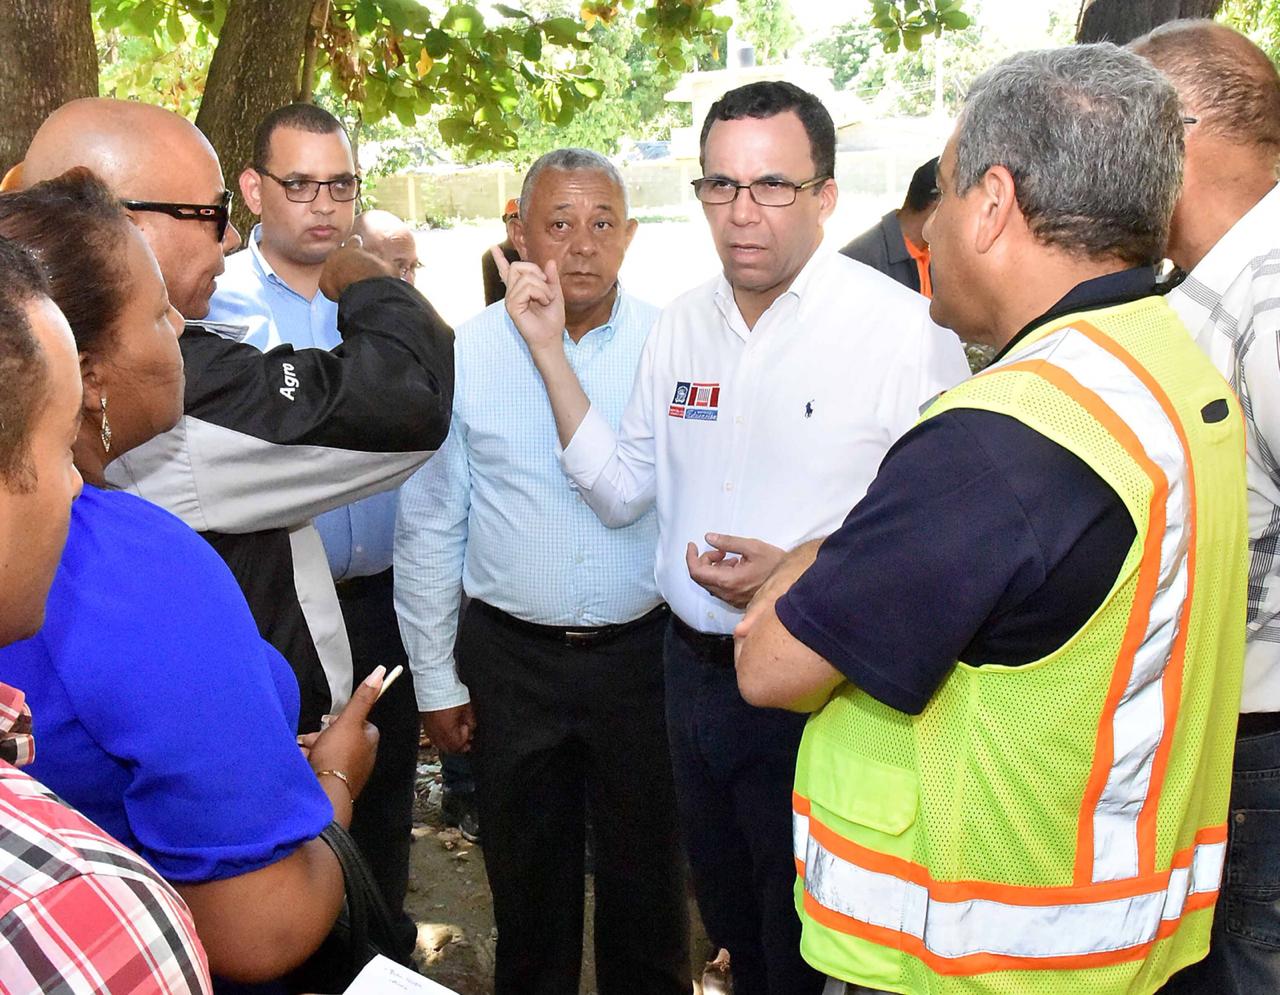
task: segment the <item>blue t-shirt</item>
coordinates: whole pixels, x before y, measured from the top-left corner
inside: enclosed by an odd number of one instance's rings
[[[282,656],[262,639],[231,572],[210,546],[175,516],[132,495],[87,486],[73,506],[68,540],[49,596],[45,625],[37,636],[0,650],[0,681],[24,690],[33,716],[37,758],[27,771],[144,858],[170,881],[192,883],[233,877],[275,863],[321,832],[332,818],[332,807],[294,740],[300,699],[294,675]]]

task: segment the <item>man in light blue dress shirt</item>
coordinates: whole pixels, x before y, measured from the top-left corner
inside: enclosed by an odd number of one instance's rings
[[[348,139],[339,121],[313,104],[291,104],[268,115],[255,131],[254,164],[240,175],[240,187],[248,207],[261,218],[242,251],[229,257],[210,304],[209,321],[223,325],[222,331],[264,351],[283,345],[332,349],[339,347],[338,305],[318,290],[325,259],[350,235],[360,186]],[[314,520],[336,585],[351,656],[354,683],[380,663],[390,669],[405,660],[392,603],[391,565],[397,494],[393,489],[321,515]],[[351,829],[393,910],[401,910],[407,888],[418,725],[408,680],[402,687],[392,686],[370,716],[381,732],[377,764],[356,809]]]
[[[594,830],[596,982],[599,994],[687,995],[690,990],[688,920],[663,707],[662,640],[667,614],[654,582],[655,519],[652,511],[624,529],[606,529],[582,500],[559,466],[555,425],[544,389],[521,337],[499,301],[456,330],[455,361],[460,367],[449,438],[432,462],[403,485],[395,548],[396,603],[425,730],[446,750],[471,749],[498,938],[494,991],[499,995],[558,995],[578,991],[581,960],[585,822],[588,812]],[[525,178],[513,239],[522,257],[561,269],[566,309],[565,350],[588,395],[616,425],[629,396],[641,350],[658,311],[618,288],[617,273],[637,223],[628,219],[624,181],[608,161],[594,152],[564,148],[538,159]],[[459,601],[464,590],[471,600],[459,627]]]

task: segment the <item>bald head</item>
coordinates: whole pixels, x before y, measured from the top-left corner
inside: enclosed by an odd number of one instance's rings
[[[415,283],[415,277],[418,261],[415,236],[409,226],[393,214],[383,210],[369,210],[357,215],[351,232],[361,236],[366,250],[393,266],[400,278],[411,284]]]
[[[1280,75],[1265,53],[1246,37],[1232,29],[1208,20],[1182,20],[1167,23],[1131,43],[1130,48],[1150,61],[1172,81],[1188,114],[1198,119],[1194,127],[1237,145],[1261,147],[1274,154],[1280,154]]]
[[[24,161],[23,184],[27,186],[56,177],[74,166],[88,166],[121,196],[147,200],[164,185],[165,177],[192,160],[217,167],[217,156],[205,136],[188,120],[164,108],[142,103],[101,98],[86,98],[66,103],[47,118],[34,137]]]
[[[34,137],[23,163],[21,184],[25,187],[60,175],[75,166],[86,166],[102,178],[119,198],[160,206],[131,208],[131,217],[142,231],[158,261],[174,306],[189,320],[206,316],[216,277],[223,270],[223,252],[233,250],[241,242],[233,226],[228,226],[220,241],[216,223],[187,208],[221,205],[225,189],[217,155],[205,136],[187,119],[158,106],[103,98],[87,98],[66,103],[47,118]]]

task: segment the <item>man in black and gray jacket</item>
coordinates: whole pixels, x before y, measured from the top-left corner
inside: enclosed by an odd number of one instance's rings
[[[452,332],[425,299],[374,257],[353,246],[334,252],[321,289],[338,303],[342,345],[333,350],[280,348],[265,353],[235,340],[237,329],[201,323],[226,253],[241,241],[228,216],[229,197],[216,155],[204,136],[187,120],[160,107],[96,98],[70,102],[51,115],[36,134],[23,165],[22,182],[28,186],[81,164],[95,170],[116,192],[155,253],[172,303],[188,321],[180,342],[186,368],[185,415],[176,427],[110,464],[108,480],[170,510],[206,537],[234,571],[262,633],[291,662],[301,690],[300,733],[317,729],[321,715],[339,710],[352,692],[351,654],[323,547],[310,521],[315,515],[400,484],[436,450],[447,434],[453,387]],[[414,695],[407,679],[390,690],[379,706],[388,707],[394,694]]]

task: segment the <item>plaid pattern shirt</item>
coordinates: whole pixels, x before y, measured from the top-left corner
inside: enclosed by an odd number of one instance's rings
[[[1248,586],[1247,639],[1242,712],[1280,712],[1280,435],[1280,236],[1280,187],[1275,187],[1226,233],[1167,299],[1237,395],[1246,420],[1250,569]]]
[[[11,765],[10,759],[28,762],[33,755],[29,714],[20,692],[0,683],[0,775],[0,992],[4,995],[82,995],[182,995],[212,991],[207,962],[188,910],[180,898],[143,860],[66,805],[44,787]]]

